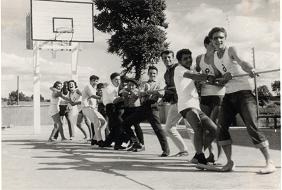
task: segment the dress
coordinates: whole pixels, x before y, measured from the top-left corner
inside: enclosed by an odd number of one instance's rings
[[[51,97],[50,105],[49,106],[49,110],[48,112],[50,116],[54,116],[55,114],[59,113],[59,106],[61,99],[60,97],[55,97],[56,92],[52,92]]]

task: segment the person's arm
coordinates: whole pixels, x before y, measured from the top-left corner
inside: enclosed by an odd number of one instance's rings
[[[189,78],[195,81],[202,81],[213,82],[215,79],[215,77],[211,75],[202,74],[196,73],[190,70],[187,70],[183,75],[184,78]]]
[[[254,76],[255,78],[255,70],[251,64],[245,61],[239,56],[237,51],[235,47],[229,47],[228,52],[229,55],[231,59],[235,60],[241,67],[245,72],[249,74],[249,76],[253,78]]]
[[[49,89],[53,92],[60,92],[60,90],[58,90],[58,89],[54,87],[50,87]]]
[[[197,72],[201,72],[200,64],[201,56],[202,55],[200,55],[196,57],[196,64],[195,69]]]

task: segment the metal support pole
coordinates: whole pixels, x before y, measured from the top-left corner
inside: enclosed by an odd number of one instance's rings
[[[71,76],[72,80],[76,81],[77,82],[78,82],[78,78],[77,67],[78,61],[79,47],[79,43],[76,43],[74,49],[72,51],[72,56],[71,71]]]
[[[34,73],[33,82],[33,105],[34,115],[33,113],[34,119],[34,133],[36,134],[40,134],[41,127],[40,122],[40,71],[39,52],[39,42],[35,42],[35,46],[33,50],[33,69]]]
[[[257,119],[259,115],[259,103],[258,96],[257,85],[256,74],[254,77],[255,94],[256,96],[256,105],[257,111],[256,109],[257,113]],[[252,48],[253,61],[253,65],[254,69],[256,68],[255,57],[255,50],[256,49]]]

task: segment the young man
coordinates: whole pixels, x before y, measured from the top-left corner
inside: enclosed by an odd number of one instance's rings
[[[121,83],[121,81],[120,74],[115,72],[110,75],[111,83],[106,87],[102,90],[103,95],[102,99],[104,104],[106,107],[106,113],[108,117],[108,125],[110,130],[110,134],[108,135],[104,145],[106,147],[110,147],[112,142],[115,142],[114,150],[121,150],[126,148],[120,145],[122,145],[122,140],[121,136],[122,132],[122,126],[121,128],[123,110],[120,107],[120,100],[123,100],[122,99],[119,95],[119,87]]]
[[[131,139],[134,143],[132,148],[141,149],[142,147],[137,137],[129,129],[133,124],[138,124],[146,119],[151,125],[160,143],[163,152],[160,157],[167,157],[170,153],[170,152],[165,132],[162,128],[160,121],[159,115],[159,111],[157,106],[157,102],[163,95],[160,91],[156,91],[160,89],[160,83],[156,81],[156,78],[158,73],[158,69],[153,66],[148,67],[148,72],[149,80],[143,84],[143,88],[139,95],[141,98],[141,106],[137,107],[135,112],[128,116],[123,122],[123,126],[127,133]]]
[[[173,62],[174,58],[174,54],[173,51],[167,50],[166,50],[161,53],[161,58],[166,68],[166,71],[164,75],[164,79],[166,84],[166,88],[165,93],[163,97],[163,101],[169,103],[168,111],[166,120],[165,129],[165,130],[168,135],[172,140],[179,150],[179,152],[174,156],[187,156],[188,154],[188,149],[183,139],[177,130],[176,126],[178,122],[182,117],[178,112],[177,104],[178,98],[175,87],[174,78],[174,71],[178,64],[174,63]]]
[[[99,79],[99,77],[95,75],[91,75],[89,79],[90,84],[85,86],[85,87],[82,92],[82,98],[81,105],[83,114],[93,123],[94,127],[95,135],[97,142],[100,147],[103,145],[103,141],[102,137],[106,135],[102,134],[105,132],[106,125],[106,121],[102,115],[96,110],[96,99],[100,99],[101,97],[96,95],[96,90],[95,88],[98,83]],[[95,145],[94,136],[91,140],[91,145]]]
[[[211,143],[215,139],[217,127],[213,121],[200,110],[200,106],[198,93],[193,80],[189,78],[185,78],[185,73],[194,73],[190,70],[192,63],[192,52],[188,49],[182,49],[177,52],[176,57],[180,65],[175,69],[174,78],[175,85],[178,97],[178,109],[181,114],[190,124],[194,131],[194,145],[196,152],[194,158],[198,160],[198,163],[207,164],[207,161],[203,152],[204,145],[203,140],[203,132],[207,129],[209,133],[206,136],[206,142]]]
[[[264,174],[273,172],[276,170],[274,165],[270,158],[269,151],[269,144],[265,136],[258,128],[258,124],[256,114],[256,101],[254,96],[252,93],[252,89],[248,78],[242,77],[238,77],[224,82],[226,82],[226,93],[221,108],[219,118],[219,134],[218,138],[220,145],[222,145],[224,151],[227,159],[227,164],[221,169],[224,171],[230,171],[234,168],[234,163],[232,159],[232,146],[231,148],[232,140],[229,131],[229,127],[235,115],[239,113],[241,115],[253,142],[257,148],[259,148],[266,160],[266,166],[259,172]],[[214,64],[221,73],[223,75],[228,72],[234,75],[241,74],[245,72],[249,74],[250,77],[254,77],[256,73],[251,64],[245,61],[239,56],[235,47],[227,47],[225,43],[227,35],[225,28],[215,27],[209,33],[209,37],[212,41],[213,45],[217,50],[214,54]]]
[[[138,81],[132,78],[127,78],[126,81],[127,85],[119,92],[121,93],[123,98],[124,98],[124,110],[123,119],[125,119],[136,111],[140,105],[139,91],[138,88],[139,84]],[[138,124],[134,124],[135,133],[138,139],[142,146],[142,148],[141,149],[137,149],[133,147],[133,143],[130,139],[130,137],[127,133],[126,136],[129,137],[130,143],[128,147],[127,151],[141,151],[145,150],[144,141],[143,131],[142,130],[139,123]],[[132,128],[128,128],[129,131]],[[130,132],[133,133],[133,131]]]
[[[200,83],[200,93],[201,99],[200,97],[201,110],[208,116],[216,123],[217,123],[219,110],[225,93],[225,89],[224,85],[214,85],[202,83]],[[204,45],[206,49],[206,53],[201,55],[197,56],[196,61],[196,71],[204,74],[213,76],[217,77],[221,77],[220,73],[214,65],[213,61],[213,57],[215,49],[214,48],[211,41],[207,35],[204,40]],[[214,157],[214,155],[212,151],[212,146],[211,144],[209,145],[204,145],[208,147],[210,155],[207,159],[208,163],[209,162],[215,163]]]

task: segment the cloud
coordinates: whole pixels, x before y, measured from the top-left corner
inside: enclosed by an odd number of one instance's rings
[[[279,2],[278,0],[253,0],[229,1],[225,4],[220,1],[201,0],[197,1],[191,0],[180,0],[178,4],[173,1],[169,1],[166,13],[167,20],[170,24],[166,31],[170,49],[176,51],[182,48],[188,48],[192,50],[194,59],[198,55],[204,53],[203,40],[211,28],[215,26],[224,26],[228,31],[228,43],[237,47],[241,54],[247,61],[252,62],[252,57],[251,48],[255,46],[257,69],[270,69],[279,67],[280,38]],[[27,93],[32,93],[33,75],[32,51],[25,49],[25,17],[29,8],[29,0],[3,0],[1,5],[2,15],[1,26],[2,30],[1,34],[2,42],[2,55],[1,59],[2,65],[2,87],[1,91],[3,96],[12,90],[15,90],[15,85],[16,75],[20,75],[21,81],[21,89]],[[89,75],[94,74],[100,76],[100,80],[108,83],[110,73],[116,71],[120,71],[121,59],[115,55],[107,54],[107,40],[111,36],[100,32],[94,29],[94,43],[81,44],[82,50],[79,54],[78,61],[79,87],[81,88],[88,83]],[[46,51],[40,51],[41,87],[41,92],[45,97],[49,96],[49,86],[56,80],[70,80],[70,72],[71,54],[66,52],[57,53],[57,58],[53,60],[50,52]],[[272,81],[279,78],[279,73],[271,75],[263,75],[259,80],[264,82],[268,81]],[[160,69],[161,78],[165,68],[161,63],[156,66]]]

